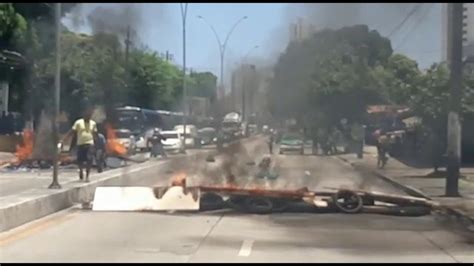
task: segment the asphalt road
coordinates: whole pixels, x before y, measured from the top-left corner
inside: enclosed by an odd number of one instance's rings
[[[1,234],[0,235],[0,262],[474,262],[474,246],[458,235],[442,227],[433,216],[413,217],[401,217],[371,214],[309,213],[276,213],[268,215],[255,215],[223,210],[195,213],[94,212],[75,207]],[[271,185],[278,187],[300,187],[306,185],[312,189],[338,186],[357,187],[395,193],[396,189],[376,178],[362,176],[335,158],[304,155],[274,155],[276,171],[280,174],[279,181]],[[195,162],[191,155],[172,166],[157,171],[140,173],[133,185],[165,185],[178,172],[184,171],[195,182],[220,182],[216,170],[226,160],[234,161],[232,171],[252,173],[252,169],[244,169],[248,160],[256,157],[258,161],[266,151],[264,141],[256,143],[251,143],[235,157],[218,157],[216,163]],[[247,177],[240,175],[237,182],[249,182]],[[305,176],[305,171],[311,174]]]

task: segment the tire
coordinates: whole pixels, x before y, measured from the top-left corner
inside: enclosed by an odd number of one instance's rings
[[[251,213],[260,214],[267,214],[272,212],[274,207],[274,205],[271,199],[264,197],[247,197],[244,202],[246,210]]]
[[[206,193],[201,196],[200,201],[200,211],[205,211],[221,209],[225,206],[225,202],[221,196],[215,193]]]
[[[344,213],[350,213],[348,214],[359,213],[362,209],[363,205],[363,201],[361,196],[354,192],[347,190],[340,190],[333,196],[333,200],[334,204],[338,210]],[[342,202],[339,200],[343,200]]]
[[[424,206],[406,206],[402,207],[398,206],[364,206],[363,208],[363,212],[365,213],[380,214],[386,215],[403,216],[415,217],[429,215],[431,212],[431,208]]]
[[[232,196],[226,201],[226,205],[231,208],[235,210],[240,212],[244,212],[246,211],[245,202],[245,197],[243,196]]]
[[[279,199],[272,199],[273,207],[272,211],[275,212],[283,212],[287,210],[289,206],[288,201],[289,200]]]

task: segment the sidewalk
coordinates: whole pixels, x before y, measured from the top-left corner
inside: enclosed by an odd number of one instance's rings
[[[463,177],[459,180],[459,191],[462,197],[458,198],[452,198],[444,197],[446,181],[442,174],[437,176],[430,175],[434,172],[432,168],[419,168],[411,167],[394,158],[390,157],[386,166],[382,169],[377,169],[377,152],[376,147],[370,146],[364,146],[364,159],[358,159],[355,154],[351,154],[337,155],[340,159],[349,163],[356,168],[360,168],[371,171],[378,176],[396,185],[404,186],[412,195],[416,193],[423,195],[450,207],[455,212],[467,217],[473,222],[474,220],[474,168],[461,168],[461,174]]]
[[[48,187],[52,181],[52,168],[46,169],[29,168],[24,167],[19,169],[11,170],[4,168],[0,168],[0,200],[7,197],[39,189],[48,189]],[[77,164],[71,164],[66,166],[60,166],[58,180],[61,185],[73,185],[84,184],[79,179]],[[170,159],[196,155],[200,150],[188,150],[187,155],[179,154],[169,154],[169,160]],[[90,175],[90,179],[91,181],[95,180],[101,176],[97,171],[95,167],[92,167]],[[149,153],[140,153],[130,157],[139,160],[141,160],[149,157]],[[127,162],[125,165],[132,166],[140,163],[131,162]],[[6,153],[0,153],[0,156],[11,159]],[[109,168],[104,171],[105,174],[115,168]],[[164,161],[168,159],[160,159],[157,161]],[[117,168],[120,169],[125,166],[122,161],[122,167]]]

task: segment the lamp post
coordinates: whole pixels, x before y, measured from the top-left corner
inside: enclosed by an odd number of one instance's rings
[[[220,78],[219,93],[218,98],[224,96],[224,90],[223,92],[224,84],[224,57],[227,44],[230,37],[233,32],[238,25],[239,23],[248,18],[247,16],[243,16],[238,20],[236,22],[227,34],[225,39],[223,43],[222,43],[220,38],[215,29],[203,16],[198,16],[198,18],[202,20],[210,27],[213,32],[215,36],[219,46],[220,58]]]
[[[52,182],[49,187],[51,189],[60,189],[61,187],[58,181],[58,171],[59,149],[58,145],[59,135],[57,122],[59,113],[60,105],[60,73],[61,69],[60,60],[60,46],[61,26],[60,21],[61,15],[61,3],[56,3],[55,5],[56,39],[56,54],[55,89],[55,96],[54,100],[55,106],[53,114],[53,126],[54,150],[55,152],[53,156],[53,178]]]
[[[187,123],[188,107],[187,91],[186,82],[186,23],[187,11],[188,3],[180,3],[181,12],[182,24],[182,29],[183,51],[183,64],[182,79],[183,85],[182,83],[183,89],[183,107],[184,105],[183,112],[184,112],[183,119],[184,143],[183,147],[184,146],[183,150],[186,150],[186,127]]]

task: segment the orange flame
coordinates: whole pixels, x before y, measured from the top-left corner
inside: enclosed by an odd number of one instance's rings
[[[185,172],[178,172],[177,174],[173,175],[173,177],[171,179],[171,185],[174,186],[183,186],[183,188],[186,184],[186,176],[187,176]]]
[[[109,154],[124,155],[127,153],[127,149],[118,141],[114,130],[108,123],[105,127],[106,128],[107,140],[107,145],[106,149]]]
[[[15,155],[17,159],[16,162],[21,162],[29,158],[31,155],[33,151],[34,139],[34,134],[32,130],[30,129],[24,129],[23,134],[23,144],[21,145],[17,145]]]

